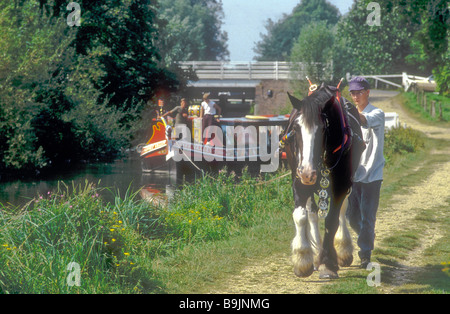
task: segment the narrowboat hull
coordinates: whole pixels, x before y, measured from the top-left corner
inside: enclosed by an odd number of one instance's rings
[[[177,175],[197,171],[212,171],[217,170],[225,166],[230,170],[238,172],[246,167],[253,173],[259,173],[263,165],[268,166],[274,157],[278,161],[283,158],[278,149],[279,135],[286,126],[288,121],[288,116],[247,116],[239,118],[221,118],[219,122],[216,135],[207,140],[203,139],[202,118],[190,118],[185,134],[176,134],[177,129],[173,124],[173,120],[156,119],[152,121],[150,138],[145,145],[141,145],[138,150],[142,163],[142,171],[146,172],[161,171],[176,171]]]

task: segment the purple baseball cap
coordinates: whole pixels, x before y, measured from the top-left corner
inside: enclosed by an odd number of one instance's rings
[[[370,85],[367,80],[363,77],[358,76],[353,78],[352,78],[349,83],[349,91],[354,91],[365,90],[370,89]]]

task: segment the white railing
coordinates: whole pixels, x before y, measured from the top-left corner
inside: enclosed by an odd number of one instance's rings
[[[402,78],[403,76],[403,74],[389,74],[387,75],[359,75],[357,76],[362,76],[366,78],[367,79],[373,79],[375,80],[375,84],[374,88],[377,89],[379,81],[393,86],[395,87],[402,88],[403,86],[397,83],[387,80],[385,79],[388,78]],[[347,77],[347,81],[350,81],[352,77],[356,76],[357,75],[350,76],[348,73]]]
[[[370,78],[375,80],[375,84],[374,88],[377,89],[379,81],[393,86],[398,88],[402,88],[406,91],[408,91],[411,86],[417,83],[417,81],[422,81],[427,80],[427,78],[419,76],[409,75],[405,72],[401,74],[376,75],[359,75],[366,78]],[[403,79],[401,85],[397,83],[387,80],[389,78],[399,78]],[[355,75],[351,76],[348,72],[347,77],[347,81],[350,81],[351,78],[355,76]]]
[[[208,80],[206,79],[225,80],[260,80],[264,79],[279,80],[287,80],[291,78],[290,70],[291,70],[292,63],[286,62],[232,62],[210,61],[186,61],[184,62],[178,62],[181,68],[186,70],[192,68],[196,73],[199,79]]]
[[[386,112],[385,115],[385,129],[386,131],[392,128],[398,128],[400,125],[399,116],[397,113],[393,112]]]

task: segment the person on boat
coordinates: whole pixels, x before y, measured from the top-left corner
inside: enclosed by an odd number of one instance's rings
[[[182,98],[180,102],[180,106],[178,106],[169,111],[161,116],[161,117],[165,117],[168,115],[172,117],[175,115],[175,125],[178,125],[183,124],[188,125],[189,120],[188,119],[188,114],[189,116],[187,102],[186,98]]]
[[[219,124],[219,119],[214,117],[216,114],[221,115],[222,110],[221,109],[215,102],[209,99],[210,94],[206,92],[203,96],[203,100],[201,104],[200,115],[201,118],[203,118],[203,131],[210,126]],[[209,140],[209,135],[205,136],[205,141]]]

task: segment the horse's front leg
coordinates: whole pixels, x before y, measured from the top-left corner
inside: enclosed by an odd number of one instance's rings
[[[308,221],[307,235],[309,239],[314,255],[314,270],[318,270],[320,263],[319,259],[322,246],[319,225],[319,220],[317,211],[312,211],[311,204],[312,198],[310,198],[307,203]]]
[[[346,216],[346,212],[348,205],[348,197],[346,197],[341,208],[339,218],[339,227],[336,234],[334,243],[337,253],[339,266],[346,267],[351,265],[353,261],[353,250],[352,239],[349,231],[347,227]]]
[[[293,218],[295,225],[296,230],[296,234],[292,242],[292,261],[294,265],[294,272],[297,276],[302,277],[308,277],[313,273],[314,269],[313,263],[314,259],[314,255],[310,243],[309,239],[307,235],[308,229],[308,213],[305,207],[300,206],[294,209]]]
[[[334,247],[334,240],[339,224],[339,218],[340,206],[336,206],[336,204],[332,202],[327,216],[325,219],[325,231],[323,241],[322,250],[320,255],[319,278],[324,279],[331,279],[338,278],[337,272],[339,268],[337,260],[337,255],[336,251]]]

